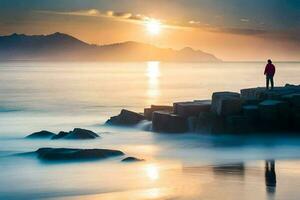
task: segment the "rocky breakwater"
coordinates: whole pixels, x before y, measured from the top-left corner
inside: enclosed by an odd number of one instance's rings
[[[256,88],[242,89],[240,93],[232,92],[214,92],[211,100],[198,100],[186,102],[177,102],[170,106],[153,106],[144,110],[144,114],[135,113],[130,111],[122,111],[120,115],[112,118],[118,120],[109,120],[107,124],[122,125],[133,125],[138,123],[143,120],[147,120],[152,121],[152,130],[156,132],[165,132],[172,133],[193,132],[216,133],[235,133],[264,132],[300,132],[300,86],[287,84],[285,87],[277,87],[272,90],[267,90],[264,88]],[[131,115],[124,114],[129,112]],[[122,123],[119,122],[121,118]]]

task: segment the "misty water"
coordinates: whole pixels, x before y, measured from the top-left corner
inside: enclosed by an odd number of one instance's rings
[[[131,128],[120,128],[104,126],[105,121],[111,116],[118,114],[122,108],[142,112],[143,108],[155,104],[171,104],[176,101],[209,99],[213,91],[238,91],[242,88],[264,86],[265,80],[263,75],[264,63],[161,63],[157,62],[139,63],[79,63],[7,62],[0,65],[0,199],[164,199],[288,199],[299,199],[300,191],[300,137],[283,133],[279,135],[265,135],[257,134],[240,136],[199,134],[160,134],[143,131],[144,124]],[[121,150],[128,156],[134,156],[145,159],[145,162],[126,164],[119,161],[126,156],[99,161],[67,163],[46,163],[33,156],[14,156],[18,153],[34,151],[41,147],[107,148]],[[89,129],[98,133],[102,138],[86,141],[54,140],[34,140],[22,139],[34,131],[47,130],[55,132],[68,131],[77,127]],[[276,85],[300,84],[300,63],[277,63],[277,72],[275,80]],[[275,160],[275,171],[271,172],[265,170],[265,160]],[[273,172],[276,172],[276,186],[267,186],[270,179],[275,179]]]

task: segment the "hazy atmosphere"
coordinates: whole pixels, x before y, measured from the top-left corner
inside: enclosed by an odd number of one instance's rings
[[[211,0],[154,0],[150,1],[142,0],[88,0],[84,1],[56,0],[49,1],[27,0],[0,0],[0,35],[6,35],[14,33],[37,34],[50,34],[58,31],[72,35],[88,43],[99,44],[107,44],[128,41],[135,41],[154,44],[158,46],[179,49],[187,46],[209,52],[226,61],[261,61],[271,57],[276,60],[287,61],[298,61],[300,48],[300,1],[296,0],[289,1],[283,0],[262,1],[234,0],[223,1]],[[150,36],[145,27],[150,20],[154,20],[161,25],[160,34]]]
[[[300,4],[300,0],[51,0],[0,0],[0,200],[200,200],[300,200]]]

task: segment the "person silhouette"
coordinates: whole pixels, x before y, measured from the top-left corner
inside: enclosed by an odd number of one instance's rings
[[[272,64],[271,58],[270,60],[269,58],[268,63],[265,68],[264,74],[266,77],[266,87],[268,91],[269,87],[269,83],[271,82],[271,89],[275,88],[274,87],[274,80],[275,70],[276,72],[274,64]]]
[[[265,163],[265,183],[267,191],[270,194],[274,194],[276,190],[276,178],[275,165],[275,161],[273,160],[267,160]]]

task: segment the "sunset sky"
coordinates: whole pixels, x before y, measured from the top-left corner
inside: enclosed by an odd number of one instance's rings
[[[0,0],[0,35],[7,35],[15,32],[29,34],[49,34],[55,32],[61,32],[70,34],[88,43],[105,44],[127,41],[129,40],[150,43],[163,47],[170,47],[178,49],[188,46],[211,53],[224,60],[232,61],[255,60],[263,60],[270,58],[277,60],[300,60],[300,0],[200,0]],[[154,20],[160,24],[160,32],[153,34],[147,27],[148,20]]]

